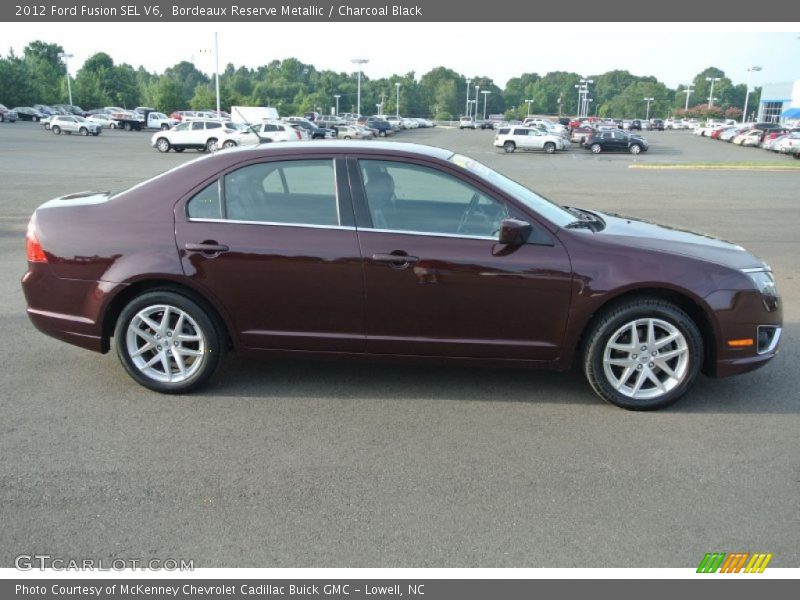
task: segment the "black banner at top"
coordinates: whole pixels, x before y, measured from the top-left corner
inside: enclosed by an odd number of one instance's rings
[[[370,21],[427,22],[643,22],[783,22],[800,21],[800,3],[783,0],[762,0],[756,4],[734,1],[723,2],[717,1],[673,0],[667,4],[637,0],[609,0],[584,4],[551,2],[521,2],[517,0],[392,0],[388,2],[376,0],[187,0],[162,2],[158,0],[51,0],[38,1],[14,0],[0,4],[0,22],[55,22],[64,21],[87,22],[267,22],[271,21],[318,22]]]

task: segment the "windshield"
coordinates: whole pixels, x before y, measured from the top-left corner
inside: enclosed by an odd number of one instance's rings
[[[459,154],[455,154],[448,158],[450,162],[474,174],[499,188],[557,226],[563,227],[576,220],[575,215],[558,205],[546,199],[524,186],[470,158]]]

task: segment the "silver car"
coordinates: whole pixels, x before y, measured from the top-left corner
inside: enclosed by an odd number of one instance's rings
[[[63,132],[70,134],[75,133],[86,136],[90,134],[97,136],[101,133],[102,127],[99,123],[88,121],[84,118],[79,116],[57,115],[52,117],[49,123],[50,129],[54,134],[59,135]]]

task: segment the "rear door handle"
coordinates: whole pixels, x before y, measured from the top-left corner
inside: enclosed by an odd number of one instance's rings
[[[201,253],[208,256],[216,256],[221,253],[229,251],[229,247],[223,244],[219,244],[215,241],[205,241],[201,243],[187,243],[183,246],[187,252],[194,252]]]
[[[410,256],[405,254],[397,253],[386,254],[382,253],[373,254],[372,261],[388,263],[393,267],[398,268],[405,268],[412,264],[419,262],[419,258],[415,256]]]

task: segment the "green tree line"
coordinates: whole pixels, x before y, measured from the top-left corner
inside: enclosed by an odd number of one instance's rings
[[[399,111],[402,115],[452,119],[466,111],[468,85],[470,100],[478,100],[478,113],[503,114],[508,118],[522,118],[530,110],[534,114],[575,115],[578,102],[577,84],[582,75],[573,72],[525,73],[510,79],[502,89],[489,77],[468,77],[446,67],[438,67],[418,77],[414,71],[375,80],[362,75],[361,106],[363,113],[370,114],[380,109],[388,115],[397,111],[397,83],[400,91]],[[188,61],[182,61],[158,74],[123,63],[117,65],[107,53],[99,52],[87,59],[71,81],[73,103],[88,109],[106,106],[133,107],[146,104],[162,111],[214,108],[216,102],[215,81]],[[281,114],[289,115],[314,110],[329,114],[339,95],[339,112],[355,112],[357,100],[357,73],[320,70],[295,58],[286,58],[252,69],[228,64],[220,74],[220,101],[224,110],[233,105],[275,106]],[[0,101],[8,106],[66,103],[68,99],[66,68],[57,55],[64,50],[60,45],[35,40],[26,46],[21,57],[10,51],[6,57],[0,57]],[[645,98],[651,98],[650,117],[661,117],[682,114],[686,103],[685,87],[670,88],[652,76],[637,76],[624,69],[591,76],[589,113],[604,117],[643,117],[646,110]],[[693,77],[688,115],[702,115],[710,92],[708,77],[715,77],[713,107],[709,114],[734,116],[744,103],[746,84],[735,85],[720,69],[709,67]],[[759,93],[751,91],[750,106],[757,107]]]

